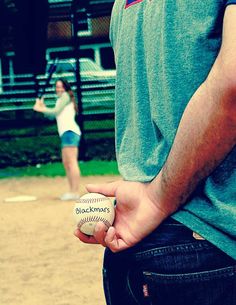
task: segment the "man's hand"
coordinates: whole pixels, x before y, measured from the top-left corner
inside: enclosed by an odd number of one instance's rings
[[[149,184],[134,182],[117,181],[109,184],[93,185],[88,185],[86,189],[90,192],[95,192],[100,193],[106,196],[115,197],[116,199],[116,212],[115,221],[112,227],[110,227],[106,233],[106,227],[102,223],[98,223],[95,229],[94,236],[88,236],[82,233],[78,230],[75,231],[75,235],[82,241],[86,243],[99,243],[106,247],[109,247],[114,253],[132,247],[157,228],[159,225],[170,213],[163,208],[161,208],[156,199],[153,198],[152,192]]]

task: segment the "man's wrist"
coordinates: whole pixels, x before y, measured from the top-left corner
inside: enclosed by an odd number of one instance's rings
[[[175,212],[176,211],[178,207],[178,203],[175,197],[175,200],[171,195],[171,191],[167,192],[167,191],[163,186],[163,181],[162,170],[156,177],[148,186],[148,191],[150,199],[155,203],[157,207],[161,210],[168,216]]]

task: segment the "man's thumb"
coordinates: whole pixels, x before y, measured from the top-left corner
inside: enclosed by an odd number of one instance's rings
[[[86,190],[87,188],[88,192],[98,193],[102,194],[106,196],[115,197],[116,191],[121,182],[122,181],[117,181],[115,182],[108,183],[102,184],[90,184],[86,185]]]

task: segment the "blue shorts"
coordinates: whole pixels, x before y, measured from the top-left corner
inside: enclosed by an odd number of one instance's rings
[[[65,132],[64,132],[60,138],[61,138],[61,146],[62,148],[67,147],[79,147],[80,140],[81,136],[74,132],[70,130]]]

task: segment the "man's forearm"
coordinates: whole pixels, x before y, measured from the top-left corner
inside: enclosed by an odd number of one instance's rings
[[[163,209],[170,213],[174,212],[181,204],[185,203],[187,199],[199,183],[211,173],[224,159],[234,146],[236,142],[236,95],[234,91],[235,88],[227,83],[221,74],[218,68],[215,68],[209,77],[195,93],[185,110],[178,129],[173,145],[166,162],[160,173],[152,182],[150,186],[157,199],[158,204],[161,204]]]

